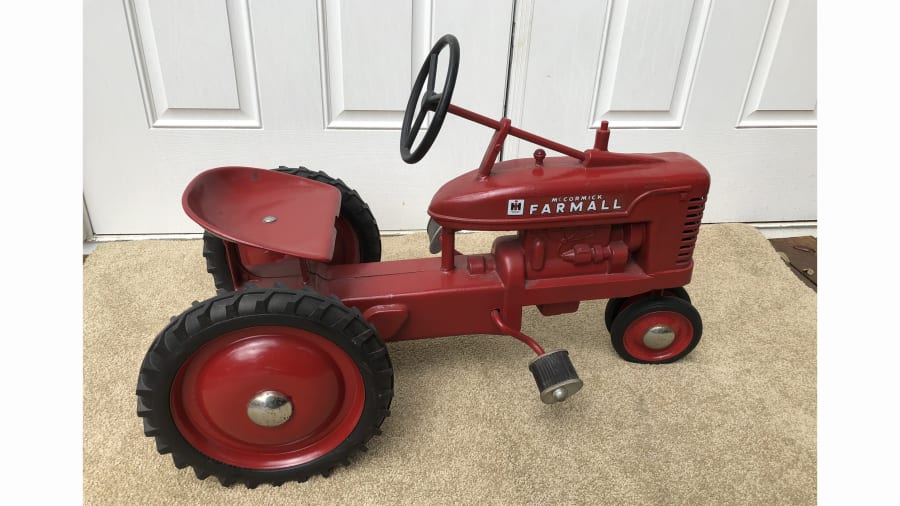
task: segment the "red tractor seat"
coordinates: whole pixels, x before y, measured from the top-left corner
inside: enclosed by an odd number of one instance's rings
[[[271,170],[245,167],[219,167],[202,172],[189,183],[183,195],[182,205],[189,217],[209,232],[225,240],[284,254],[320,261],[329,261],[333,254],[336,234],[335,219],[339,214],[341,201],[340,191],[330,185]]]

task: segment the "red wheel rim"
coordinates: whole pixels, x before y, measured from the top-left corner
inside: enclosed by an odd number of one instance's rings
[[[202,346],[178,371],[171,390],[170,407],[174,423],[186,440],[199,451],[216,460],[235,466],[252,469],[277,469],[295,466],[311,461],[332,451],[352,433],[362,414],[365,397],[365,387],[357,365],[345,351],[326,338],[302,329],[280,326],[259,326],[229,332]],[[291,400],[293,412],[287,421],[274,427],[256,425],[247,414],[248,402],[259,393],[272,390],[285,394]]]
[[[648,362],[659,362],[674,358],[687,349],[693,340],[694,330],[692,323],[687,317],[677,312],[669,311],[657,311],[642,315],[633,321],[625,331],[623,342],[626,352],[637,359]],[[649,330],[656,326],[664,326],[670,328],[674,333],[674,339],[668,346],[658,349],[648,347],[644,342],[644,337]]]
[[[361,259],[359,240],[354,229],[350,223],[342,217],[338,216],[335,221],[336,235],[335,244],[331,262],[333,264],[348,264],[359,263]]]

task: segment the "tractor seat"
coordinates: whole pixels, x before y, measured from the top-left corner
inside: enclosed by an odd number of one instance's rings
[[[245,167],[221,167],[208,170],[196,176],[188,185],[183,194],[182,205],[188,216],[206,230],[225,240],[288,255],[324,262],[332,259],[336,235],[335,219],[340,213],[341,196],[339,190],[327,184],[271,170]]]

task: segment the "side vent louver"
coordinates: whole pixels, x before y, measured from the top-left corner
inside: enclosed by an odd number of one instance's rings
[[[690,264],[699,229],[705,204],[706,196],[690,198],[685,215],[685,220],[681,236],[680,244],[676,259],[675,265],[679,267],[683,267]]]

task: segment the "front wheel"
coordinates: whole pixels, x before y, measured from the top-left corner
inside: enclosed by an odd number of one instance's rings
[[[612,344],[616,352],[626,361],[640,363],[669,363],[681,359],[693,350],[698,344],[702,334],[702,323],[699,313],[689,302],[675,296],[662,296],[640,300],[623,309],[613,321],[611,331]]]
[[[357,310],[350,309],[334,298],[326,298],[307,288],[299,290],[279,289],[253,289],[220,295],[192,307],[170,323],[152,344],[142,364],[137,385],[137,414],[144,419],[145,435],[155,438],[159,454],[171,453],[176,467],[191,466],[199,479],[215,475],[224,486],[240,482],[251,488],[263,483],[279,485],[287,481],[305,481],[314,474],[329,475],[336,466],[349,464],[349,456],[365,448],[365,443],[376,434],[388,413],[393,393],[393,373],[384,343]]]

